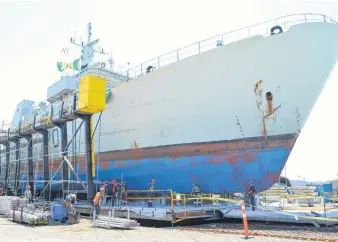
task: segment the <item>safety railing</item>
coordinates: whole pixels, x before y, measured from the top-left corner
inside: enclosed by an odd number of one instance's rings
[[[149,206],[144,203],[146,201],[147,203],[151,201],[151,207],[160,206],[165,206],[169,204],[172,209],[174,209],[174,194],[171,189],[167,189],[169,190],[151,190],[153,191],[147,190],[126,190],[125,193],[124,197],[126,202],[126,205],[130,206],[141,205],[147,207],[145,206]]]
[[[147,69],[157,69],[177,62],[192,56],[200,54],[223,45],[256,35],[261,35],[266,36],[271,34],[271,28],[278,25],[282,28],[285,33],[293,25],[311,22],[323,22],[333,24],[337,24],[337,22],[331,18],[321,14],[306,13],[302,14],[296,14],[284,16],[273,20],[263,22],[253,25],[218,35],[181,48],[160,56],[129,69],[121,73],[122,75],[127,76],[130,80],[141,76],[147,73]]]

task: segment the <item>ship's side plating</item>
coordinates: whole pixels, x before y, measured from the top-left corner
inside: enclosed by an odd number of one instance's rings
[[[266,190],[275,183],[314,104],[337,62],[338,52],[338,26],[324,23],[308,23],[293,26],[288,32],[267,37],[255,36],[191,57],[166,67],[161,68],[113,89],[105,110],[99,121],[99,115],[94,115],[94,125],[98,122],[95,137],[96,163],[96,179],[103,181],[123,177],[130,189],[145,189],[152,178],[157,179],[156,187],[160,189],[172,189],[178,192],[191,192],[192,182],[196,181],[204,192],[243,192],[249,180],[253,180],[258,191]],[[86,176],[85,162],[81,155],[84,151],[83,130],[78,133],[72,149],[77,151],[72,161],[75,169],[84,181]],[[60,153],[60,134],[55,127],[50,133],[50,153]],[[51,170],[55,172],[61,162],[56,156],[50,159]],[[75,128],[82,121],[78,120],[68,124],[69,140]],[[41,142],[34,145],[33,157],[41,154]],[[42,162],[36,174],[42,180]],[[25,180],[25,170],[22,164],[22,180]],[[62,179],[60,172],[54,179]],[[22,153],[21,158],[27,154]]]
[[[249,179],[254,181],[258,190],[268,189],[278,178],[296,139],[297,134],[302,128],[314,104],[337,61],[338,51],[338,26],[322,23],[309,23],[294,26],[286,33],[265,37],[256,36],[218,48],[153,72],[113,91],[112,100],[102,118],[102,134],[114,131],[123,131],[101,136],[101,151],[107,152],[105,161],[102,161],[102,167],[106,167],[105,177],[110,178],[123,174],[130,179],[130,187],[136,188],[146,184],[149,179],[156,178],[160,188],[170,187],[179,192],[190,190],[192,181],[196,179],[203,189],[209,192],[228,192],[243,191]],[[163,148],[152,148],[149,157],[142,155],[143,147],[168,146]],[[139,149],[121,152],[112,152],[109,158],[109,150],[124,150],[132,147],[133,143]]]

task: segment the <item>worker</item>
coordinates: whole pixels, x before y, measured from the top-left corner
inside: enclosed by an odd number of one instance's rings
[[[154,70],[155,68],[155,67],[150,65],[150,67],[149,65],[146,69],[146,73],[148,73]]]
[[[255,211],[256,201],[255,197],[256,193],[256,190],[254,185],[252,181],[249,181],[248,195],[249,197],[249,203],[252,209],[252,211]]]
[[[116,187],[117,189],[118,184],[115,179],[113,180],[112,181],[112,189],[113,195],[116,191]]]
[[[76,202],[77,197],[76,193],[71,193],[66,196],[66,201],[70,202],[73,206]]]
[[[31,187],[29,185],[26,187],[25,196],[25,197],[28,201],[28,203],[32,203],[33,202],[31,190]]]
[[[193,183],[192,194],[195,195],[199,195],[200,194],[200,190],[198,186],[197,187],[196,182]]]
[[[194,180],[192,189],[192,193],[190,194],[195,195],[200,195],[201,193],[198,185],[197,185],[195,180]],[[201,203],[198,197],[197,198],[193,200],[193,202],[194,206],[198,207]]]
[[[104,192],[102,196],[103,202],[101,203],[105,204],[106,202],[107,197],[108,193],[107,195],[108,191],[107,190],[108,185],[108,181],[107,181],[100,187],[104,189]]]
[[[107,192],[108,181],[107,181],[100,187],[103,188],[104,188],[104,192]]]
[[[115,179],[113,180],[112,181],[112,186],[113,184],[112,189],[112,195],[113,199],[116,199],[118,195],[118,189],[120,185],[121,184],[117,183]]]
[[[148,184],[150,193],[149,194],[148,207],[152,207],[152,204],[153,202],[151,198],[155,195],[153,194],[155,190],[154,188],[156,181],[155,179],[152,179],[150,183]]]
[[[71,193],[67,195],[63,203],[63,208],[64,206],[65,213],[61,221],[64,222],[68,221],[69,220],[69,216],[70,212],[74,213],[75,215],[76,211],[71,211],[76,209],[72,206],[76,203],[77,195],[76,197],[76,193]]]
[[[100,210],[102,202],[102,197],[104,193],[104,188],[101,187],[99,193],[98,191],[93,200],[94,204],[95,214],[96,215],[95,218],[95,220],[100,213]]]
[[[150,192],[154,192],[154,186],[156,182],[155,178],[154,180],[153,178],[149,184],[148,183]]]
[[[118,188],[119,184],[117,183],[115,179],[113,180],[112,181],[112,193],[111,202],[114,207],[115,203],[115,202],[118,197]]]

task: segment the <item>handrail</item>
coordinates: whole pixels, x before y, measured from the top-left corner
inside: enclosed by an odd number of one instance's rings
[[[181,60],[192,56],[197,55],[212,49],[217,48],[216,41],[221,41],[222,45],[236,41],[259,34],[265,36],[270,35],[270,28],[276,25],[281,25],[284,29],[284,31],[288,30],[292,25],[296,25],[300,23],[315,22],[323,22],[333,24],[337,24],[337,22],[331,18],[323,14],[307,13],[303,13],[301,14],[293,14],[280,17],[275,19],[262,22],[242,28],[234,30],[208,38],[172,51],[142,63],[121,73],[114,73],[115,76],[126,77],[126,81],[136,78],[145,74],[145,69],[150,65],[154,66],[155,69],[175,63]],[[81,75],[90,71],[94,71],[104,75],[107,71],[103,69],[93,68],[90,67],[80,72],[77,76]],[[0,129],[3,134],[9,128],[16,129],[19,127],[11,127],[13,124],[1,123]],[[24,128],[25,125],[31,125],[32,120],[28,119],[21,124]],[[245,35],[244,36],[238,37],[238,35],[242,30]],[[231,40],[232,34],[237,35]],[[259,33],[254,30],[260,28]],[[54,110],[55,113],[60,110]],[[134,76],[130,74],[134,72]]]
[[[289,29],[293,25],[310,22],[324,22],[332,24],[337,24],[337,22],[331,18],[327,16],[322,14],[308,13],[303,13],[299,14],[292,14],[283,16],[275,19],[262,22],[242,28],[234,30],[218,35],[200,41],[180,48],[159,56],[128,69],[120,74],[128,77],[129,79],[133,79],[141,76],[146,74],[146,68],[149,66],[153,66],[155,69],[175,63],[181,60],[195,55],[200,54],[206,51],[216,48],[216,41],[221,41],[222,45],[243,39],[252,36],[259,34],[265,36],[270,35],[269,29],[276,25],[284,25],[285,30],[284,31]],[[245,32],[245,37],[241,37],[233,39],[229,38],[231,34],[238,33],[242,31]],[[255,28],[262,27],[262,26],[266,28],[261,29],[260,33],[254,32]],[[187,52],[193,52],[193,54],[187,54]],[[173,60],[166,63],[164,63],[168,60]],[[212,41],[211,44],[207,42]],[[189,51],[190,48],[194,49]],[[290,18],[296,18],[292,20]]]

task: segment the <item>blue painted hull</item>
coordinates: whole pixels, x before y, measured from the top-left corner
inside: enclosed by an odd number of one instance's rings
[[[227,150],[214,154],[209,150],[210,155],[205,154],[201,155],[194,154],[183,156],[150,157],[148,158],[117,160],[109,160],[100,162],[96,167],[96,175],[95,180],[102,181],[120,180],[122,176],[127,185],[128,189],[135,190],[146,190],[151,179],[156,179],[155,189],[171,189],[176,192],[191,192],[193,182],[196,181],[203,193],[221,193],[244,192],[247,188],[249,180],[253,181],[256,187],[257,191],[263,191],[268,189],[277,181],[290,153],[295,139],[293,135],[288,135],[271,140],[266,144],[260,137],[258,148],[250,148]],[[75,168],[82,181],[86,181],[86,168],[82,163],[82,167],[79,166]],[[211,148],[223,147],[224,143],[209,145],[208,150]],[[57,190],[61,189],[60,183],[58,184],[53,184],[52,189]],[[61,180],[61,173],[57,173],[53,180]],[[43,183],[36,183],[39,189],[43,188]],[[43,180],[42,173],[39,173],[39,180]],[[70,180],[75,179],[71,171]],[[185,149],[176,145],[175,149]],[[248,142],[246,147],[254,146]],[[257,138],[250,141],[257,143]],[[174,149],[170,147],[166,149]]]

